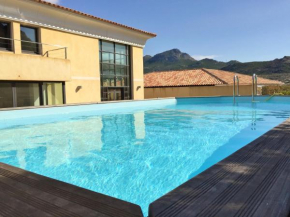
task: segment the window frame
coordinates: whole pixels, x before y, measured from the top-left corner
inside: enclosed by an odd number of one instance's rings
[[[119,89],[121,88],[124,96],[122,100],[128,100],[132,99],[132,82],[131,77],[132,79],[131,70],[131,50],[129,45],[112,42],[103,40],[99,40],[99,54],[100,76],[101,101],[107,101],[108,99],[108,95],[109,89]],[[113,63],[111,63],[103,62],[103,53],[108,53],[113,54],[114,58],[114,59]],[[102,44],[103,42],[110,43],[112,43],[114,47],[114,52],[104,51],[103,50]],[[109,77],[114,77],[114,86],[103,86],[104,80],[108,78]],[[116,61],[116,57],[117,55],[124,56],[126,57],[125,64],[117,64]],[[114,68],[114,74],[104,74],[103,67],[106,66],[110,69],[110,67]],[[125,46],[126,52],[125,50],[125,54],[117,52],[116,49],[116,45],[120,45]],[[125,79],[125,83],[127,83],[127,86],[117,86],[117,79],[119,78],[123,78]],[[117,74],[117,67],[124,67],[125,69],[125,74]],[[104,96],[107,95],[107,97]]]
[[[13,46],[14,42],[13,44],[12,33],[13,35],[12,30],[12,22],[3,20],[0,20],[0,23],[8,24],[8,28],[9,28],[8,32],[9,36],[7,40],[6,38],[7,42],[8,40],[9,42],[6,48],[0,46],[0,51],[13,51]],[[3,40],[5,40],[4,38]]]
[[[20,24],[20,29],[21,45],[21,52],[25,54],[31,54],[40,55],[41,53],[40,44],[41,46],[40,37],[40,28],[38,27],[30,26],[22,24]],[[35,34],[36,42],[26,42],[27,43],[35,44],[36,48],[36,51],[27,50],[23,49],[23,43],[25,43],[25,42],[23,42],[27,40],[23,40],[21,36],[21,30],[22,26],[24,28],[30,29],[34,29],[35,30]]]
[[[64,106],[66,103],[66,87],[65,82],[61,81],[24,81],[20,81],[2,80],[1,82],[0,80],[0,84],[3,83],[10,83],[12,87],[13,103],[13,107],[10,107],[7,109],[12,108],[22,108],[17,106],[17,89],[16,84],[23,83],[33,83],[38,84],[39,90],[39,94],[40,106],[55,106],[53,105],[44,105],[43,85],[43,83],[61,83],[62,85],[63,104]],[[31,107],[39,107],[37,106],[28,106]]]

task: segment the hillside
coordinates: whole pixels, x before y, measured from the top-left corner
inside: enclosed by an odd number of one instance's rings
[[[290,83],[290,56],[285,56],[285,57],[271,61],[258,62],[238,63],[224,67],[223,70],[238,72],[245,74],[252,75],[250,74],[256,73],[256,74],[266,78],[278,80],[282,81],[285,83]]]
[[[276,59],[272,61],[256,62],[252,62],[242,63],[234,60],[227,62],[222,62],[211,59],[205,59],[198,61],[193,58],[188,54],[184,53],[177,49],[174,49],[157,54],[153,57],[148,55],[144,56],[144,69],[145,73],[156,71],[165,71],[174,70],[191,69],[202,68],[219,69],[245,74],[251,75],[255,73],[263,77],[282,81],[285,83],[290,83],[290,56],[286,56],[280,59]]]
[[[227,64],[223,62],[219,62],[211,59],[204,59],[200,61],[198,61],[193,58],[188,54],[187,53],[183,53],[179,50],[177,49],[173,49],[168,51],[167,51],[157,54],[153,57],[148,55],[144,57],[144,69],[145,73],[155,71],[176,70],[185,69],[202,68],[206,68],[219,69],[224,67],[228,65]]]

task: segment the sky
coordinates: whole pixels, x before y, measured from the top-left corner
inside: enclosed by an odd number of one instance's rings
[[[113,21],[157,34],[157,38],[149,39],[144,50],[144,55],[153,55],[170,49],[177,48],[197,59],[210,58],[222,61],[238,60],[242,62],[271,60],[285,56],[290,56],[290,0],[106,0],[48,0],[48,1]]]

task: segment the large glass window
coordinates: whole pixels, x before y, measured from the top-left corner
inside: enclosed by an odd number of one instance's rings
[[[38,37],[38,33],[37,28],[28,27],[24,26],[21,26],[21,40],[22,40],[21,44],[22,48],[22,51],[26,53],[32,53],[39,54],[39,48],[38,41],[39,43]]]
[[[44,83],[43,84],[43,104],[46,105],[58,105],[63,104],[63,88],[62,83],[50,83],[46,82]]]
[[[12,84],[10,83],[6,83],[0,82],[0,108],[6,108],[13,107],[13,97]]]
[[[9,40],[11,37],[11,32],[10,23],[8,23],[0,21],[0,49],[5,50],[11,50],[11,40]]]
[[[37,83],[16,83],[16,93],[17,107],[37,106],[40,106],[40,93],[39,84]]]
[[[64,94],[64,84],[61,82],[0,82],[0,108],[19,107],[37,106],[44,105],[59,105],[65,103]]]
[[[100,41],[100,58],[101,80],[101,95],[102,101],[122,100],[126,100],[131,99],[131,88],[130,67],[130,63],[129,46],[115,43],[112,42]]]

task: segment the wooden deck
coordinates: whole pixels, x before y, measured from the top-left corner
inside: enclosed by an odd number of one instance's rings
[[[149,208],[149,217],[209,217],[213,216],[226,217],[246,217],[250,216],[255,217],[290,217],[290,118],[288,120],[230,156],[174,190],[152,203]]]
[[[80,216],[87,217],[91,216],[98,217],[143,217],[143,215],[140,207],[136,205],[110,197],[75,186],[26,171],[1,163],[0,164],[0,216],[11,217],[47,217],[51,216],[68,217],[73,217]]]

